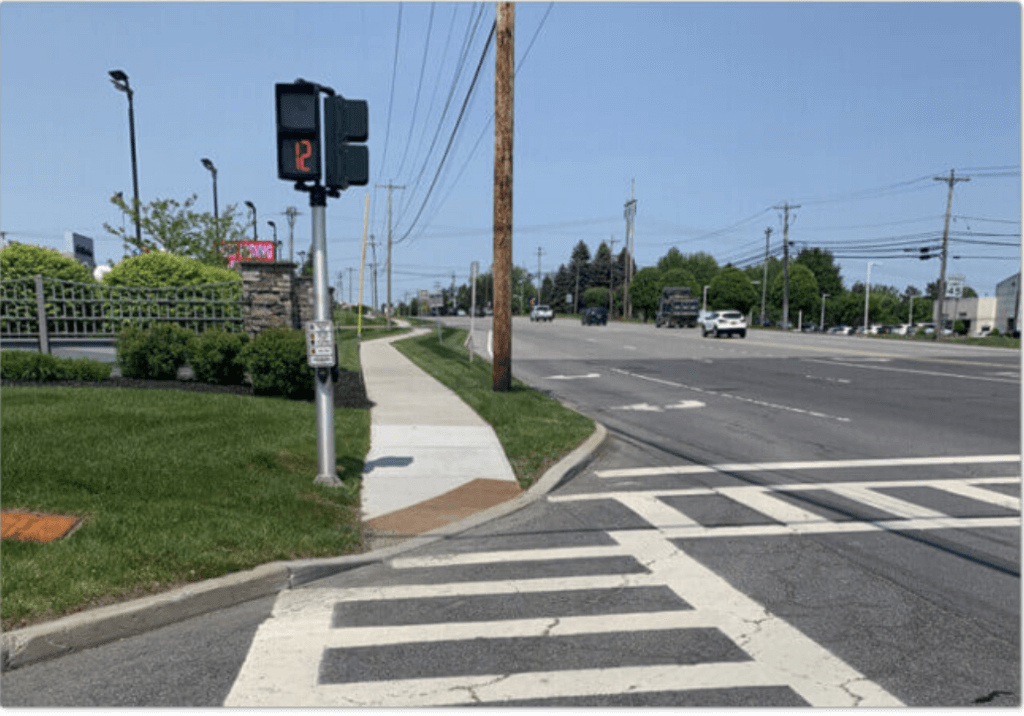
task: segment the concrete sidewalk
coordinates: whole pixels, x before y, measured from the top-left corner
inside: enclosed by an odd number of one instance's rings
[[[361,343],[360,358],[368,399],[375,404],[371,411],[371,446],[365,461],[362,489],[362,512],[371,549],[432,530],[520,495],[520,487],[493,428],[451,391],[407,359],[392,345],[393,341],[411,337],[405,334]],[[430,329],[416,329],[411,336],[427,333]]]

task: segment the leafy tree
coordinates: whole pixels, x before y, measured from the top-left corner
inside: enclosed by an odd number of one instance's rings
[[[684,258],[683,268],[691,273],[699,284],[699,289],[703,291],[703,286],[710,285],[711,281],[719,271],[719,267],[717,261],[709,254],[702,252],[686,255]]]
[[[658,290],[659,294],[662,288],[667,287],[689,287],[691,295],[699,297],[702,295],[702,287],[698,287],[698,282],[690,272],[682,268],[673,268],[661,273],[661,284]]]
[[[163,252],[155,252],[127,258],[112,269],[103,279],[104,284],[119,286],[150,287],[174,287],[214,283],[241,282],[241,277],[238,272],[225,268],[208,264],[196,259]]]
[[[671,247],[666,254],[658,261],[657,266],[658,270],[664,273],[672,269],[683,269],[685,261],[683,256],[676,247]]]
[[[802,264],[793,263],[789,270],[789,321],[791,325],[795,325],[798,317],[798,312],[802,310],[806,320],[810,320],[816,311],[820,309],[820,294],[815,276],[808,267]],[[781,272],[775,280],[769,290],[769,297],[773,307],[782,308],[785,277]]]
[[[142,236],[141,242],[137,239],[135,231],[135,212],[121,194],[115,194],[110,201],[122,211],[126,219],[124,227],[114,227],[108,224],[103,224],[106,230],[140,253],[161,251],[196,259],[211,265],[226,266],[230,254],[236,253],[233,247],[229,249],[223,245],[247,240],[245,225],[237,224],[235,219],[236,205],[228,205],[216,220],[211,214],[191,210],[198,197],[194,194],[182,203],[172,199],[157,199],[142,207],[139,213]]]
[[[629,288],[629,295],[635,310],[642,312],[644,322],[653,317],[657,310],[662,284],[662,274],[655,267],[646,267],[635,274]]]
[[[38,274],[46,277],[84,283],[95,283],[89,268],[74,259],[62,255],[58,250],[14,243],[0,250],[0,276],[5,280],[33,277]]]
[[[714,310],[734,309],[746,314],[755,304],[760,306],[760,296],[756,293],[752,284],[742,270],[732,267],[725,267],[711,281],[708,293],[708,303],[710,308]]]
[[[601,287],[593,287],[587,289],[583,295],[582,306],[589,307],[608,306],[608,289]]]
[[[612,277],[612,262],[611,251],[607,243],[602,242],[599,246],[597,251],[590,265],[590,271],[588,283],[588,287],[609,287]]]
[[[839,296],[844,290],[839,267],[835,265],[833,255],[830,251],[815,248],[802,250],[794,261],[809,268],[816,278],[820,292],[829,294],[833,297]]]

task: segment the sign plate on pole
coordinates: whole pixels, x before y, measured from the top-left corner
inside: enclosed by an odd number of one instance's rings
[[[335,360],[335,356],[333,328],[333,321],[314,321],[305,322],[305,331],[307,339],[307,354],[308,362],[311,367],[333,367]]]

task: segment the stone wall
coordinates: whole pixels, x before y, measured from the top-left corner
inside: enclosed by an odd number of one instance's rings
[[[313,277],[295,275],[296,263],[237,262],[236,267],[241,273],[243,284],[243,309],[245,330],[252,338],[268,328],[277,327],[302,328],[304,322],[313,319],[314,313]],[[330,291],[330,299],[333,306],[333,287]]]

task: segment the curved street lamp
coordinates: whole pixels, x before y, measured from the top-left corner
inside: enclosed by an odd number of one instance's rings
[[[257,213],[255,205],[251,201],[246,201],[244,202],[247,207],[251,210],[252,214],[252,224],[254,231],[254,240],[258,240],[257,223],[256,216],[257,218]]]
[[[274,248],[274,258],[276,263],[277,258],[278,244],[277,236],[276,225],[274,221],[268,220],[267,224],[271,226],[273,230],[273,234],[274,238],[273,242]]]
[[[219,237],[219,219],[217,193],[217,169],[210,159],[202,157],[201,162],[204,167],[211,172],[212,176],[213,192],[213,200],[215,220],[215,224],[218,228],[217,233]]]
[[[115,88],[126,93],[128,101],[130,136],[134,198],[133,216],[135,221],[137,244],[140,249],[142,245],[141,235],[139,193],[138,186],[137,165],[133,105],[133,91],[130,86],[128,77],[123,70],[113,70],[108,73]]]

